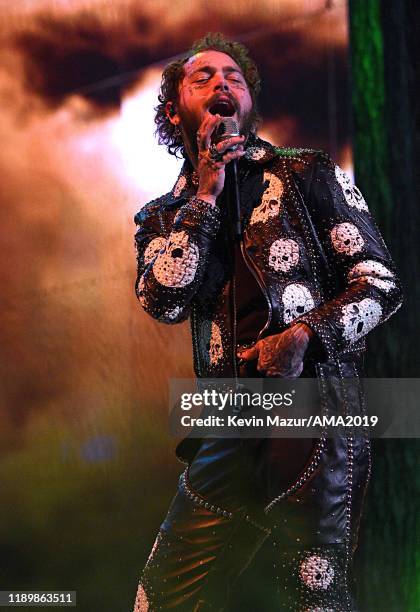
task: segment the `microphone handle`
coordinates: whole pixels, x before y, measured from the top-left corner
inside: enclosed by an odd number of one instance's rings
[[[237,160],[235,159],[230,162],[232,182],[231,187],[231,193],[232,195],[231,200],[233,228],[233,234],[235,239],[240,238],[242,233],[241,226],[241,216],[240,197],[239,192],[238,177]]]

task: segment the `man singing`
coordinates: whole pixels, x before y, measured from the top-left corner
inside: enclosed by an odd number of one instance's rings
[[[276,377],[280,378],[317,377],[327,390],[323,401],[344,416],[364,409],[362,394],[347,394],[325,381],[362,376],[366,334],[393,314],[401,304],[401,290],[395,267],[363,197],[344,172],[323,151],[278,148],[257,137],[259,75],[244,46],[211,33],[195,44],[185,57],[169,64],[164,70],[155,120],[160,141],[172,155],[179,152],[186,158],[173,190],[146,205],[135,215],[138,272],[135,291],[143,310],[162,323],[174,324],[190,318],[195,372],[198,378]],[[358,610],[352,587],[352,565],[365,493],[372,468],[368,434],[356,436],[351,431],[344,436],[307,439],[186,438],[177,446],[177,457],[187,465],[139,581],[135,612],[174,609],[185,611],[225,610],[231,587],[267,538],[273,539],[277,569],[277,594],[271,609],[345,611]],[[237,161],[240,208],[240,237],[234,237],[228,182],[232,159]],[[224,116],[233,118],[239,126],[239,134],[219,141],[214,136]]]

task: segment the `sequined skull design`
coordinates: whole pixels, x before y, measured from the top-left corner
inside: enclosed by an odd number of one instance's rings
[[[211,331],[210,346],[209,350],[210,358],[210,363],[213,365],[217,364],[219,360],[223,357],[223,349],[221,333],[219,326],[214,322],[212,322]]]
[[[222,358],[224,354],[221,331],[219,325],[213,321],[205,320],[200,335],[200,343],[202,351],[211,365],[216,365]]]
[[[394,274],[380,262],[373,260],[365,260],[352,267],[348,274],[348,278],[350,283],[358,281],[364,281],[386,292],[387,293],[396,287],[395,282],[390,279],[394,278]]]
[[[359,231],[356,226],[348,222],[344,222],[334,226],[331,232],[331,239],[333,246],[336,251],[350,256],[362,250],[364,243],[364,241]]]
[[[299,259],[299,247],[297,242],[291,239],[279,239],[272,243],[270,247],[269,260],[269,266],[273,268],[277,272],[287,272],[296,265]]]
[[[283,190],[283,183],[279,178],[270,172],[266,171],[265,170],[263,180],[265,181],[269,180],[269,184],[263,194],[260,205],[254,208],[249,222],[250,225],[260,222],[264,223],[268,221],[269,218],[277,216],[280,211],[280,203]]]
[[[283,293],[282,299],[284,307],[284,312],[283,317],[285,323],[289,323],[296,318],[314,308],[314,300],[310,292],[305,285],[297,283],[292,283],[286,287]]]
[[[342,311],[343,315],[340,320],[343,325],[343,336],[352,343],[367,333],[378,324],[382,314],[382,310],[381,306],[377,301],[370,298],[366,298],[358,302],[353,302],[342,307]]]
[[[325,590],[329,587],[333,580],[335,572],[329,560],[318,555],[312,555],[301,561],[299,576],[306,587],[312,590],[320,589]]]
[[[144,262],[147,266],[159,253],[165,246],[167,240],[163,237],[159,236],[150,241],[150,242],[145,250],[144,255]]]
[[[190,240],[188,234],[184,231],[172,233],[163,253],[159,253],[153,266],[153,270],[156,280],[161,284],[168,287],[183,287],[189,284],[193,281],[198,266],[199,258],[199,250],[196,244]]]
[[[358,188],[352,182],[349,176],[337,165],[335,167],[335,176],[343,191],[344,196],[348,205],[356,208],[361,211],[368,211],[368,207],[366,202],[363,196]]]

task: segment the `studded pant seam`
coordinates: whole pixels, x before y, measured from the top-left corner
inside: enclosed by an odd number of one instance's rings
[[[372,469],[371,443],[369,436],[369,429],[367,426],[363,426],[362,429],[364,436],[367,451],[368,459],[368,470],[367,477],[365,485],[365,491],[366,491],[370,481]],[[360,395],[361,409],[362,416],[367,416],[366,405],[366,399],[365,394],[363,388],[359,391]],[[356,364],[353,364],[354,372],[356,378],[360,381],[360,377]]]
[[[362,428],[364,440],[366,446],[366,450],[368,463],[368,467],[367,474],[362,493],[363,499],[365,498],[370,481],[372,465],[371,448],[368,429],[365,425]],[[354,376],[359,382],[359,397],[361,405],[361,412],[362,416],[367,415],[366,411],[365,398],[363,390],[364,389],[360,389],[360,379],[359,375],[358,370],[355,363],[353,363]],[[357,546],[357,542],[360,525],[359,523],[355,532],[354,537],[355,542],[352,548],[354,553]]]
[[[180,480],[181,489],[187,497],[191,501],[198,506],[203,507],[208,510],[220,516],[230,519],[234,518],[234,513],[211,502],[207,500],[201,495],[192,488],[188,480],[188,466],[181,475]]]
[[[254,519],[249,515],[245,515],[244,518],[245,521],[253,526],[259,530],[264,532],[267,536],[271,535],[272,531],[270,527],[266,527],[260,524]]]
[[[350,569],[351,553],[351,532],[353,479],[353,468],[354,436],[350,434],[346,434],[347,450],[347,473],[348,481],[346,505],[346,525],[345,529],[346,533],[345,538],[345,561],[344,576],[346,592],[348,593],[348,573]],[[349,416],[348,404],[346,394],[345,384],[343,383],[344,375],[341,364],[338,360],[336,361],[342,384],[344,410],[345,416]],[[351,612],[351,603],[348,595],[346,596],[348,609]]]
[[[235,515],[234,513],[223,508],[215,504],[213,504],[207,500],[193,489],[188,481],[187,468],[180,477],[180,483],[183,491],[192,502],[221,516],[232,519]],[[268,535],[271,535],[271,529],[260,524],[258,521],[245,511],[244,513],[239,513],[235,516],[241,517],[248,523],[260,531],[262,531]]]

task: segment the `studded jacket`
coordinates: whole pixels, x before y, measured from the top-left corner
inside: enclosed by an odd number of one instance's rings
[[[252,135],[248,140],[246,153],[239,163],[239,182],[242,232],[241,249],[243,256],[267,300],[268,315],[266,324],[257,338],[277,333],[298,322],[304,322],[314,331],[324,350],[324,360],[338,363],[361,355],[364,351],[366,334],[393,314],[402,304],[402,291],[394,264],[362,194],[346,174],[325,152],[308,149],[280,149]],[[227,207],[221,197],[215,206],[196,198],[198,178],[187,159],[172,191],[143,206],[134,218],[138,228],[135,237],[137,264],[136,295],[143,309],[158,321],[172,325],[190,318],[192,332],[194,367],[197,377],[232,377],[238,374],[235,332],[235,279],[233,274],[231,225]]]

